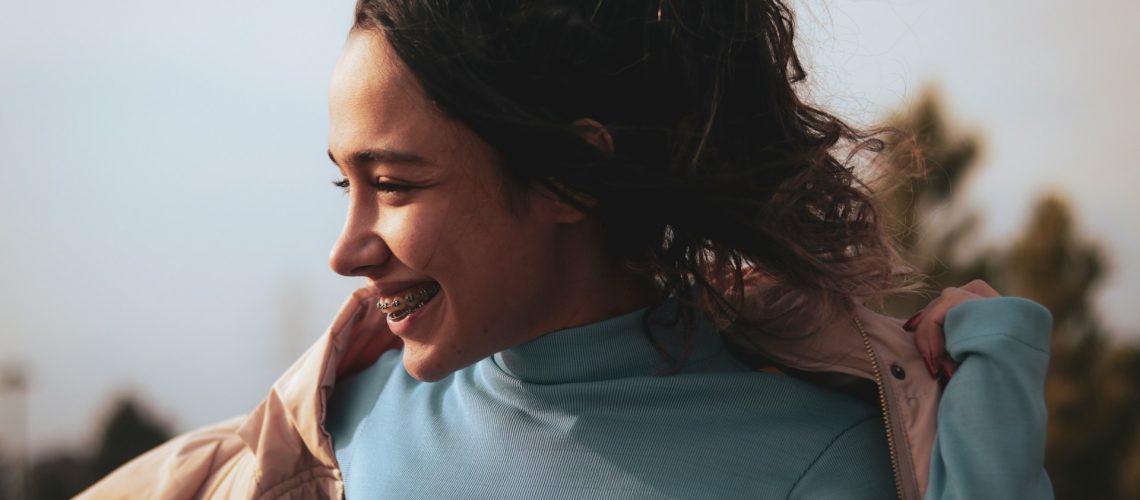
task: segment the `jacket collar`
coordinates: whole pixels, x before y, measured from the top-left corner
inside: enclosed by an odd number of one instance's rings
[[[393,335],[379,336],[371,333],[377,331],[375,323],[385,319],[373,306],[375,292],[367,287],[354,292],[342,307],[325,335],[302,355],[275,383],[268,397],[244,419],[237,432],[256,458],[258,468],[266,482],[281,481],[307,467],[323,465],[332,470],[337,468],[331,437],[323,427],[327,402],[337,379],[358,371],[373,363],[382,352],[401,346],[401,340]]]

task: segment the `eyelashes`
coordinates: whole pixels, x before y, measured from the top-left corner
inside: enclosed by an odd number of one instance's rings
[[[369,182],[369,186],[379,192],[386,193],[403,193],[413,190],[414,186],[386,181],[375,180]],[[348,178],[333,179],[332,184],[336,187],[342,189],[345,193],[349,193],[351,184]]]

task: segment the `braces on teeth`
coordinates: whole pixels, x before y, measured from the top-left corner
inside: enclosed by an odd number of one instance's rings
[[[427,300],[434,296],[440,289],[439,284],[433,283],[423,288],[416,292],[409,293],[401,297],[386,302],[382,299],[377,300],[376,307],[382,311],[388,314],[389,319],[398,320],[407,316],[421,308],[426,304]]]

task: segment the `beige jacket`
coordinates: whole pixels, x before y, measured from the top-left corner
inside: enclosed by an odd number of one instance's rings
[[[184,434],[129,462],[79,495],[83,499],[138,498],[186,499],[255,498],[290,499],[341,499],[344,491],[330,436],[323,427],[327,401],[337,379],[370,365],[384,350],[400,347],[399,339],[358,333],[375,330],[364,325],[376,317],[366,290],[360,290],[344,305],[327,333],[276,382],[267,397],[248,415]],[[845,374],[872,380],[877,383],[900,498],[911,500],[921,499],[926,486],[935,431],[940,385],[929,374],[913,342],[912,335],[901,328],[902,322],[859,307],[854,317],[843,317],[816,334],[796,341],[773,340],[760,347],[771,359],[796,370]]]

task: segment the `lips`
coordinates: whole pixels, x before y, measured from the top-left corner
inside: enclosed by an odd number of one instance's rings
[[[390,320],[401,320],[421,308],[440,291],[440,285],[434,281],[430,283],[407,289],[399,294],[392,296],[386,296],[378,298],[376,305],[381,311],[387,314]]]

